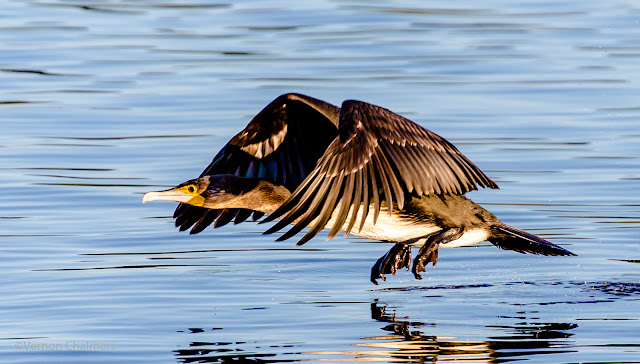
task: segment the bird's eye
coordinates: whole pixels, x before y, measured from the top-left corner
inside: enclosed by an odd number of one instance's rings
[[[188,187],[188,192],[190,193],[194,193],[195,191],[195,187],[192,185]]]

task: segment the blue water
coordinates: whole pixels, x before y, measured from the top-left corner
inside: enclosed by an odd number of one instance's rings
[[[0,3],[0,346],[0,363],[106,363],[289,362],[415,362],[456,360],[472,362],[640,362],[640,30],[640,7],[633,1],[508,2],[272,1],[217,2],[164,0],[140,1],[25,0]],[[450,140],[500,185],[501,190],[476,191],[468,195],[507,223],[534,232],[577,253],[579,257],[542,257],[499,250],[487,243],[441,251],[437,269],[429,269],[420,282],[405,270],[376,286],[369,282],[369,268],[390,246],[354,237],[314,240],[300,248],[261,234],[263,227],[249,222],[190,235],[176,231],[171,218],[175,203],[141,204],[142,193],[172,186],[199,175],[220,147],[272,99],[285,92],[301,92],[336,104],[351,98],[378,104],[403,115]]]

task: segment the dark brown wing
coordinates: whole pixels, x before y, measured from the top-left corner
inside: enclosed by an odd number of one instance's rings
[[[309,225],[317,218],[310,230],[297,244],[302,244],[317,234],[327,223],[334,214],[336,219],[328,238],[333,237],[347,223],[346,232],[350,231],[356,222],[357,211],[363,208],[360,224],[361,230],[369,210],[369,205],[373,204],[374,224],[377,219],[382,201],[386,201],[388,206],[396,204],[402,209],[406,197],[410,195],[447,194],[463,194],[479,187],[499,188],[487,176],[448,141],[411,121],[384,108],[358,101],[345,101],[342,105],[339,117],[339,136],[329,146],[316,167],[286,202],[264,221],[281,220],[266,233],[272,233],[297,220],[294,226],[278,240],[287,239]],[[350,220],[346,221],[350,208],[352,212]]]
[[[299,94],[285,94],[275,99],[251,120],[247,127],[231,139],[220,151],[201,175],[230,174],[246,177],[258,177],[286,187],[291,191],[295,190],[313,168],[328,146],[337,135],[337,125],[339,108],[323,101]],[[252,215],[256,219],[262,216],[261,212],[239,209],[215,210],[181,203],[174,212],[175,224],[183,231],[193,226],[191,233],[198,233],[214,222],[214,227],[222,226],[233,220],[237,224]]]

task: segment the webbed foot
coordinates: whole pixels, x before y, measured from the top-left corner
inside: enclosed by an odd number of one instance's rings
[[[428,236],[425,242],[413,262],[412,271],[416,279],[422,279],[420,272],[426,272],[425,267],[428,263],[432,263],[435,268],[437,262],[439,245],[453,241],[461,237],[463,233],[463,229],[461,228],[454,227],[441,230],[441,231]]]
[[[381,279],[386,281],[385,274],[390,274],[394,275],[400,269],[405,268],[409,269],[411,258],[411,245],[400,243],[396,243],[390,250],[375,263],[371,270],[371,274],[370,278],[373,283],[377,285],[376,279]]]
[[[412,272],[415,278],[419,280],[422,279],[420,272],[426,272],[425,266],[432,262],[434,268],[437,264],[438,252],[438,244],[432,240],[426,242],[421,248],[418,254],[413,262],[412,268]]]

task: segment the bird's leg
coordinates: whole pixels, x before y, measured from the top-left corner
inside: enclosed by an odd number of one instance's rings
[[[384,255],[375,263],[371,270],[371,274],[370,278],[372,283],[377,284],[376,280],[381,279],[386,281],[385,274],[391,274],[395,275],[396,271],[402,268],[409,268],[411,259],[411,245],[408,244],[404,243],[397,243]]]
[[[419,272],[425,272],[425,265],[431,262],[435,268],[437,262],[439,245],[453,241],[461,237],[463,233],[463,228],[448,228],[440,231],[438,233],[429,235],[413,262],[412,271],[416,279],[423,279]]]

